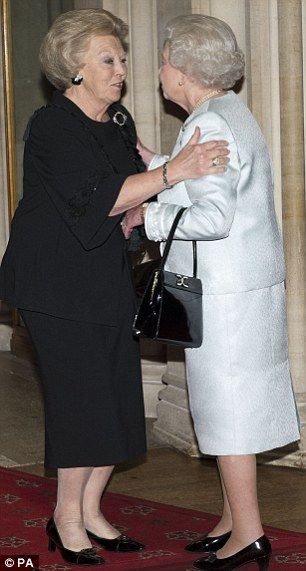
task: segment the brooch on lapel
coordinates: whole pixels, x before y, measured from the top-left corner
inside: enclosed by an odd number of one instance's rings
[[[119,111],[117,111],[114,115],[112,119],[115,123],[122,127],[126,122],[127,120],[127,116],[121,112]]]

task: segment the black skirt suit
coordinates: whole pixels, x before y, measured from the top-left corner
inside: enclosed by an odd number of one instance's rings
[[[74,104],[57,91],[51,104],[35,113],[27,127],[24,160],[24,195],[18,206],[12,223],[10,240],[0,269],[0,297],[19,309],[37,352],[44,390],[46,427],[46,465],[55,467],[98,466],[114,464],[145,452],[145,431],[138,342],[132,338],[132,322],[135,309],[135,299],[126,245],[120,223],[122,215],[108,217],[126,177],[145,169],[135,148],[136,136],[133,120],[125,109],[117,104],[109,108],[110,122],[102,123],[91,120]],[[111,119],[119,111],[125,115],[126,123],[122,127]]]

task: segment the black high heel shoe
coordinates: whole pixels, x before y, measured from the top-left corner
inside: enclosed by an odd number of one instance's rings
[[[69,563],[79,565],[100,565],[105,563],[104,559],[97,555],[97,554],[93,548],[85,548],[78,552],[73,551],[68,549],[64,547],[62,541],[58,532],[53,517],[48,522],[46,528],[46,532],[49,539],[48,550],[54,552],[58,548],[64,560]]]
[[[120,535],[113,539],[106,539],[98,536],[91,532],[86,530],[89,538],[92,539],[106,550],[118,552],[128,552],[139,551],[145,548],[145,545],[129,537],[124,535]]]
[[[213,537],[211,536],[205,536],[201,539],[193,542],[189,544],[185,547],[185,550],[191,552],[215,552],[223,547],[231,536],[231,532],[227,532],[221,535]]]
[[[199,559],[192,564],[195,569],[210,570],[225,570],[229,571],[252,562],[256,562],[260,571],[267,571],[269,567],[269,560],[272,552],[271,545],[267,537],[264,535],[245,548],[233,555],[229,557],[221,559],[218,559],[215,553],[211,554],[208,558],[203,558]]]

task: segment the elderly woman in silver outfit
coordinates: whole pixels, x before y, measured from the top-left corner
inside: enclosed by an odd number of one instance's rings
[[[131,210],[126,217],[126,234],[144,218],[147,237],[155,241],[165,241],[175,216],[182,206],[187,207],[178,226],[166,269],[191,276],[192,240],[197,240],[199,271],[203,286],[203,308],[204,338],[201,348],[186,350],[186,368],[191,411],[200,449],[203,453],[217,456],[224,499],[223,513],[217,525],[200,540],[187,546],[188,551],[209,552],[193,564],[198,569],[232,569],[256,560],[261,570],[268,569],[271,547],[263,531],[258,507],[256,485],[256,453],[283,446],[299,439],[299,429],[288,361],[284,283],[285,275],[282,243],[274,209],[272,169],[269,152],[259,127],[249,110],[230,88],[244,75],[244,57],[229,26],[218,19],[202,15],[188,15],[175,18],[167,26],[160,76],[164,96],[182,107],[189,115],[181,129],[171,156],[175,157],[187,143],[196,126],[200,126],[202,142],[217,138],[229,140],[230,160],[226,174],[222,177],[210,176],[195,180],[185,180],[159,193],[157,202]],[[140,150],[150,169],[164,164],[170,157],[155,155],[140,143]],[[170,162],[167,167],[170,182],[172,169]]]

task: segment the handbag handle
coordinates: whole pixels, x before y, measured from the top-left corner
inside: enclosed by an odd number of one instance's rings
[[[162,258],[161,260],[160,269],[163,269],[167,260],[170,248],[172,244],[174,235],[180,219],[182,215],[186,208],[181,208],[176,215],[171,227],[166,243]],[[197,246],[196,241],[193,241],[193,277],[196,278],[197,272]]]

